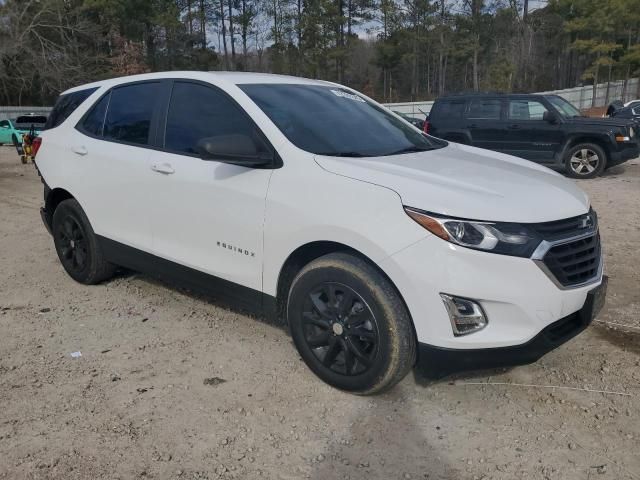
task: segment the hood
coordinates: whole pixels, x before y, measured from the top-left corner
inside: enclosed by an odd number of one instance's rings
[[[316,156],[316,162],[324,169],[332,173],[389,188],[399,194],[404,205],[443,215],[477,220],[531,223],[557,220],[584,214],[589,210],[588,196],[571,181],[548,169],[522,159],[482,149],[450,143],[447,147],[431,151],[381,157],[359,158],[345,158]]]
[[[564,121],[567,123],[582,125],[590,125],[610,127],[618,127],[623,128],[628,126],[632,123],[628,119],[611,117],[574,117],[572,118],[566,118]]]

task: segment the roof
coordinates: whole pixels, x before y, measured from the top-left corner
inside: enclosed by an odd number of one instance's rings
[[[212,81],[217,84],[223,84],[223,83],[235,85],[250,84],[296,84],[319,85],[336,85],[332,83],[324,81],[292,76],[249,72],[216,72],[194,71],[167,71],[119,77],[90,83],[71,88],[63,92],[64,94],[89,88],[103,87],[111,87],[119,84],[137,81],[151,80],[169,78],[180,78],[207,81]]]
[[[546,95],[535,93],[516,93],[494,92],[464,92],[460,93],[446,94],[435,100],[455,98],[495,97],[514,98],[537,98],[545,96],[554,96],[552,95]]]

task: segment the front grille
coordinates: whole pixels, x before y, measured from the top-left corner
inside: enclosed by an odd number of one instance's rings
[[[543,263],[554,276],[560,284],[566,287],[571,287],[586,283],[596,277],[599,271],[601,252],[600,235],[596,232],[593,236],[554,246],[549,249],[543,259]]]
[[[594,210],[590,210],[587,214],[560,220],[542,223],[534,224],[532,226],[541,236],[543,238],[547,240],[553,240],[562,237],[572,236],[581,234],[585,232],[585,226],[593,228],[597,223],[597,216]]]

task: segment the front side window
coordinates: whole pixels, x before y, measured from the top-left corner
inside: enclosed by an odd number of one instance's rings
[[[0,128],[4,128],[6,129],[10,128],[10,125],[8,121],[7,120],[3,120],[1,121],[0,122]]]
[[[145,145],[149,144],[149,136],[151,128],[151,122],[156,104],[161,96],[161,84],[157,82],[148,82],[115,88],[112,92],[104,124],[103,135],[105,139],[134,144]]]
[[[245,84],[239,86],[294,145],[301,149],[318,155],[360,157],[388,155],[427,150],[443,147],[447,143],[425,135],[396,117],[390,112],[369,102],[360,96],[340,87],[332,86],[288,84]]]
[[[470,119],[499,120],[501,116],[501,100],[493,99],[473,99],[470,103],[468,117]]]
[[[244,112],[224,93],[212,87],[195,83],[176,81],[173,87],[169,109],[167,117],[164,146],[167,150],[194,155],[202,154],[202,142],[206,140],[234,136],[240,141],[244,138],[249,137],[254,140],[258,153],[267,153],[267,146],[260,138],[253,123]]]
[[[537,101],[521,100],[511,100],[509,103],[508,115],[510,120],[543,120],[544,114],[547,110],[542,103]]]

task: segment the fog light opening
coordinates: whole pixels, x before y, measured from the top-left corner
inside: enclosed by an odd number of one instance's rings
[[[454,335],[459,336],[470,334],[483,329],[487,325],[488,320],[482,308],[478,302],[468,299],[441,293],[440,295],[446,307],[451,323]]]

